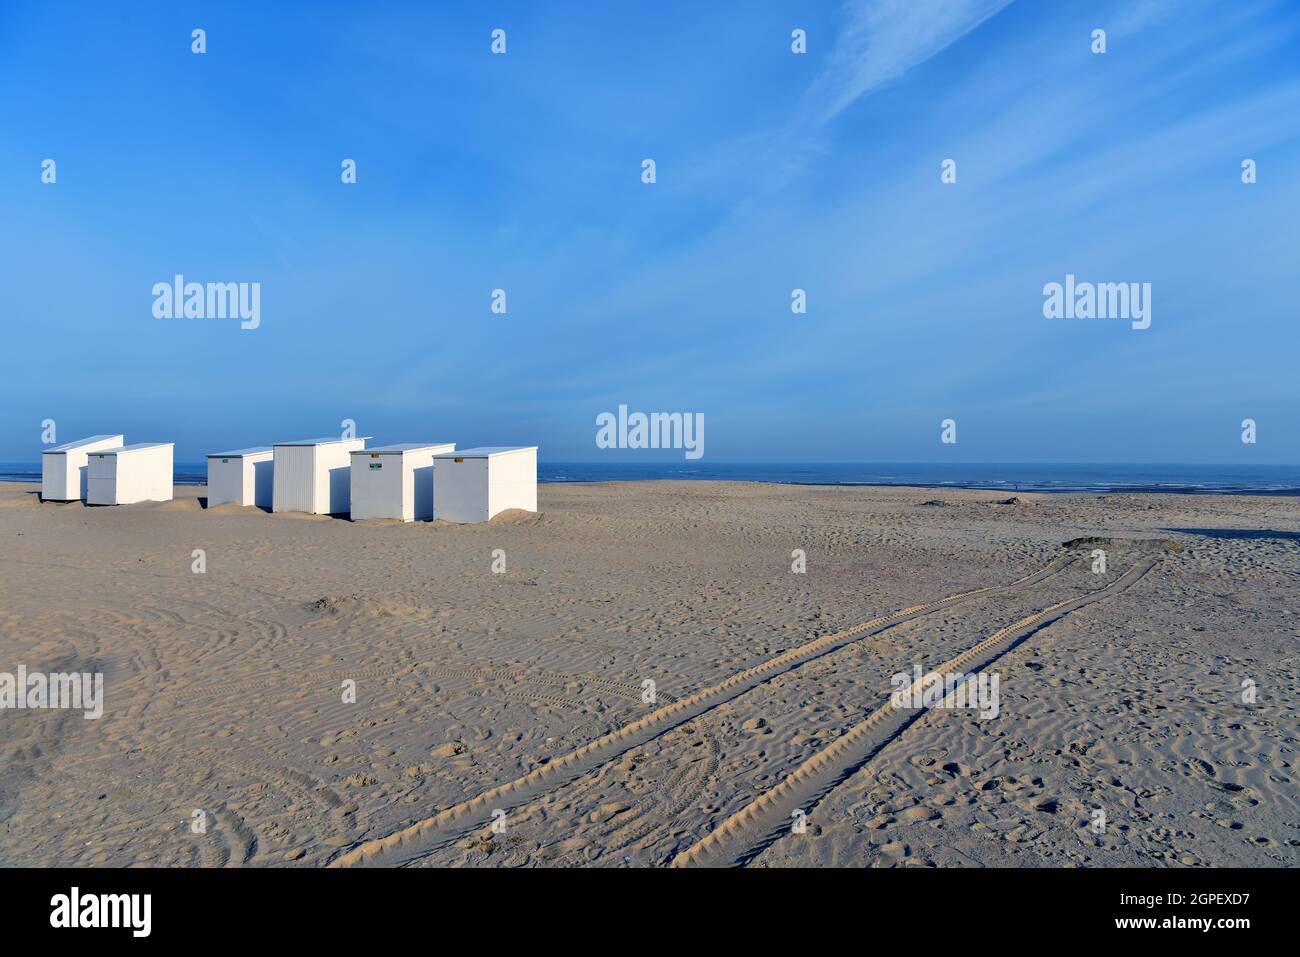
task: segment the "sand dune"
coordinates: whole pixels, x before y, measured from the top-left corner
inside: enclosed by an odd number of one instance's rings
[[[5,711],[0,757],[0,862],[13,864],[243,866],[403,865],[485,866],[726,864],[875,866],[1292,865],[1300,862],[1300,818],[1295,815],[1300,573],[1295,500],[1245,497],[1019,495],[1013,505],[996,493],[687,482],[541,487],[540,514],[504,514],[486,525],[362,523],[201,506],[202,489],[179,489],[176,502],[114,509],[39,503],[33,486],[0,485],[0,671],[102,671],[106,713],[95,722],[66,711]],[[935,707],[900,716],[887,711],[891,675],[916,665],[997,672],[1003,700],[996,719]],[[806,551],[807,574],[791,573],[792,549]],[[1092,571],[1093,549],[1107,551],[1106,573]],[[787,826],[792,808],[807,817],[801,833]],[[1243,680],[1258,688],[1254,704],[1242,702]],[[495,549],[505,552],[505,574],[492,573]]]

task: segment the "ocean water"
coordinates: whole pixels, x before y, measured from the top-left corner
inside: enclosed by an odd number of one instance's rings
[[[1166,465],[903,464],[830,464],[718,463],[663,462],[650,464],[539,463],[539,481],[580,482],[661,479],[710,479],[808,485],[910,486],[941,488],[967,488],[1014,492],[1136,492],[1300,495],[1300,466]]]
[[[541,461],[537,470],[540,483],[572,483],[650,480],[730,480],[803,485],[910,486],[983,489],[1010,492],[1154,492],[1188,494],[1237,494],[1300,495],[1300,466],[1177,465],[889,464],[832,464],[655,462],[635,463],[566,463]],[[40,463],[0,463],[0,481],[40,482]],[[193,485],[206,483],[206,463],[177,463],[174,471],[176,484]]]

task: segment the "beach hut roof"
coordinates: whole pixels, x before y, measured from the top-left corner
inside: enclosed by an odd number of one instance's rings
[[[268,453],[273,452],[273,446],[266,446],[262,447],[252,447],[244,449],[218,453],[211,453],[206,456],[209,458],[238,458],[250,455]]]
[[[434,458],[486,458],[496,455],[522,451],[536,450],[538,446],[523,446],[519,447],[479,447],[462,450],[440,453]]]
[[[357,436],[352,439],[346,439],[336,436],[288,441],[275,443],[276,447],[283,446],[311,446],[326,445],[360,440],[363,441],[369,440],[372,436]]]
[[[137,443],[109,449],[100,450],[90,453],[94,455],[116,455],[121,453],[154,448],[165,447],[172,447],[175,443],[167,442],[161,443]]]
[[[94,444],[107,440],[114,439],[121,439],[122,436],[117,434],[109,434],[107,435],[99,435],[81,439],[52,448],[43,450],[43,454],[60,453],[76,449],[87,445]]]
[[[450,442],[438,442],[434,443],[400,443],[374,447],[358,450],[354,450],[350,453],[355,455],[390,454],[399,454],[404,452],[421,450],[446,446],[455,444]]]

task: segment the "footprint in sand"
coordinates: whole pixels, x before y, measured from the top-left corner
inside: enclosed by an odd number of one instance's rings
[[[924,821],[936,820],[942,817],[939,811],[924,805],[917,805],[897,813],[897,818],[901,821],[908,824]]]
[[[893,841],[879,847],[880,856],[875,866],[895,866],[911,856],[912,852],[911,846],[901,841]]]

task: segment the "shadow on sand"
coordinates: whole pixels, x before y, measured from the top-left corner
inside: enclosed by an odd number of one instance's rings
[[[1162,531],[1181,533],[1221,539],[1275,539],[1293,541],[1300,541],[1300,531],[1292,531],[1269,529],[1182,528],[1166,528]]]

